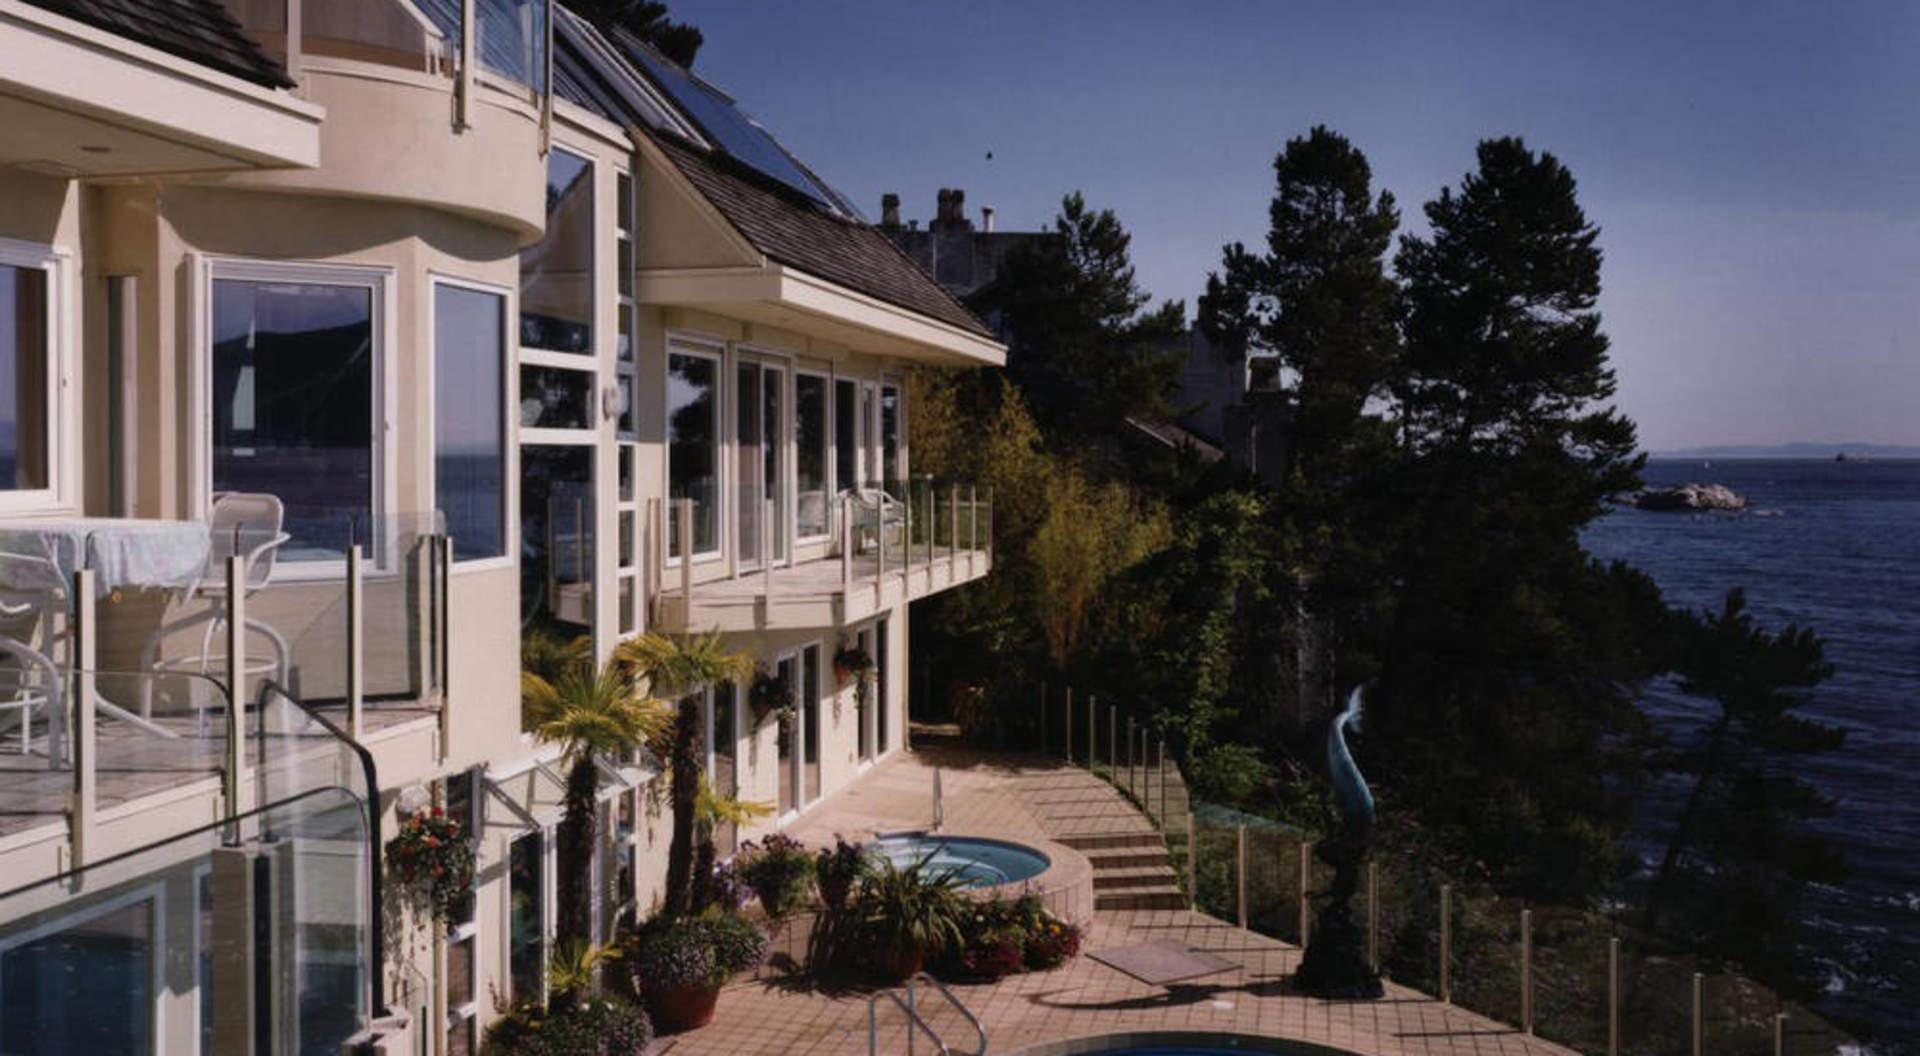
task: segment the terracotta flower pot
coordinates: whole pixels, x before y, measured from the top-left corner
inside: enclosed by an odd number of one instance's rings
[[[910,952],[896,951],[882,951],[873,961],[876,980],[886,985],[897,985],[903,983],[922,970],[925,960],[925,951],[915,950]]]
[[[707,983],[684,983],[672,985],[648,987],[645,993],[646,1004],[656,1032],[662,1034],[677,1033],[706,1026],[714,1017],[720,985]]]

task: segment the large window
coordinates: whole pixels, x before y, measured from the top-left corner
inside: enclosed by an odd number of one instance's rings
[[[285,509],[284,531],[292,538],[278,552],[283,563],[342,559],[350,538],[368,539],[376,509],[377,286],[370,280],[349,282],[224,278],[216,270],[211,302],[211,486],[213,490],[277,494]]]
[[[905,500],[905,491],[901,480],[900,469],[902,449],[901,436],[902,399],[899,386],[890,384],[882,384],[880,391],[879,418],[879,439],[881,470],[878,475],[885,490],[896,497]]]
[[[543,977],[545,950],[543,835],[536,831],[518,837],[510,843],[508,859],[508,889],[509,907],[508,950],[511,999],[537,1001],[544,994]]]
[[[155,1034],[158,892],[108,904],[59,923],[0,940],[0,1053],[143,1053],[157,1051]]]
[[[666,396],[669,500],[690,500],[692,504],[692,552],[697,555],[718,551],[718,458],[719,360],[713,356],[674,350],[668,357]],[[668,509],[669,556],[680,557],[687,551],[680,534],[680,520],[677,504]]]
[[[593,165],[589,160],[556,148],[549,153],[546,187],[546,230],[542,240],[521,252],[521,343],[524,347],[592,356],[593,282]]]
[[[843,490],[858,489],[858,451],[860,430],[857,408],[857,385],[853,380],[836,380],[834,392],[835,476],[837,489]]]
[[[434,284],[435,376],[434,396],[436,505],[445,517],[457,560],[503,557],[506,553],[505,428],[504,420],[506,299],[498,294],[446,283]]]
[[[795,425],[797,484],[797,534],[803,538],[825,535],[829,529],[827,469],[827,405],[826,378],[798,372],[795,376]]]
[[[49,380],[52,348],[49,322],[52,308],[50,268],[25,263],[26,255],[11,253],[0,244],[0,491],[35,491],[49,488],[51,428]]]
[[[800,703],[804,785],[802,802],[809,803],[819,798],[822,791],[820,745],[821,736],[820,661],[821,647],[815,644],[804,647],[801,654],[799,699]]]
[[[588,444],[522,444],[520,450],[520,538],[523,630],[568,638],[594,627],[595,527],[594,448]]]

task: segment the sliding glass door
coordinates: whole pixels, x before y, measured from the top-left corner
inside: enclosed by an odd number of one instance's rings
[[[795,740],[799,735],[799,723],[789,716],[782,716],[777,733],[777,808],[781,815],[794,809],[798,801],[797,788],[797,772],[794,761]],[[789,690],[797,704],[800,689],[797,674],[797,659],[791,655],[778,659],[775,674],[779,684]]]
[[[759,567],[770,538],[773,561],[785,560],[788,534],[785,477],[785,400],[787,369],[769,362],[743,356],[736,365],[735,410],[736,438],[737,552],[741,568]]]

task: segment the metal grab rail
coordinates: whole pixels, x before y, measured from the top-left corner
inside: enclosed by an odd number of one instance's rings
[[[903,1001],[898,991],[884,990],[877,992],[869,1001],[869,1056],[878,1056],[877,1007],[882,998],[892,1001],[906,1016],[908,1021],[908,1053],[913,1054],[914,1026],[924,1031],[932,1041],[939,1056],[950,1056],[951,1050],[933,1029],[914,1009],[912,1001],[912,990],[910,985],[905,991],[907,999]]]
[[[908,1053],[912,1056],[914,1034],[913,1027],[918,1026],[933,1042],[939,1056],[951,1056],[953,1050],[916,1010],[915,985],[924,984],[940,994],[978,1034],[979,1047],[965,1056],[987,1056],[988,1034],[981,1022],[947,987],[926,972],[917,972],[907,980],[906,986],[899,990],[882,990],[869,999],[869,1056],[878,1056],[877,1008],[882,997],[891,1001],[909,1018]]]

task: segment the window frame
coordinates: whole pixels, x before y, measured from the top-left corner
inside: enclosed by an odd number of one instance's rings
[[[731,419],[726,406],[732,392],[726,378],[731,359],[724,344],[676,331],[668,331],[661,361],[660,391],[662,499],[668,524],[667,532],[660,541],[664,568],[678,568],[684,556],[673,554],[669,544],[674,514],[671,494],[672,438],[669,434],[671,412],[669,387],[673,355],[687,355],[710,360],[715,366],[713,463],[712,468],[715,490],[715,530],[711,550],[691,550],[692,563],[697,566],[724,560],[728,549],[727,518],[732,509],[726,495],[728,481],[723,475],[726,459],[722,448],[731,449],[733,445],[726,439],[725,430]]]
[[[72,357],[74,328],[66,313],[73,303],[70,296],[73,259],[71,251],[57,245],[0,237],[0,265],[43,271],[46,276],[46,416],[47,487],[28,490],[0,489],[0,514],[68,511],[75,508],[74,469],[79,460],[75,426],[77,418],[70,405]]]
[[[189,475],[191,520],[211,520],[213,487],[212,308],[216,280],[266,284],[323,285],[365,288],[370,292],[370,332],[373,337],[371,469],[373,479],[369,497],[371,527],[379,534],[370,550],[370,566],[377,571],[391,571],[396,531],[398,446],[395,430],[398,357],[391,352],[398,347],[396,301],[397,269],[393,265],[269,260],[242,257],[208,256],[196,258],[198,304],[192,318],[190,369],[193,460]],[[345,575],[345,558],[337,561],[276,561],[271,582],[323,581]]]
[[[438,461],[439,425],[438,388],[439,355],[437,325],[439,287],[444,286],[497,296],[502,298],[501,339],[501,361],[502,405],[498,407],[503,481],[501,517],[503,522],[502,553],[494,557],[455,559],[454,570],[479,572],[516,567],[519,550],[518,486],[519,478],[519,442],[516,437],[519,371],[516,353],[517,291],[501,284],[489,283],[429,270],[426,303],[426,331],[434,344],[427,358],[425,388],[429,395],[425,429],[435,464],[428,485],[430,509],[439,513]]]

